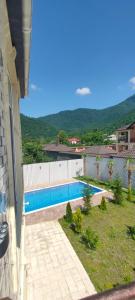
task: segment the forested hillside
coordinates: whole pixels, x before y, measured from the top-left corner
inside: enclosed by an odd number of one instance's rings
[[[63,111],[56,114],[49,115],[44,117],[36,118],[32,118],[21,115],[22,131],[23,137],[27,137],[36,138],[45,137],[43,138],[56,136],[57,132],[62,129],[70,133],[82,133],[88,130],[98,129],[112,132],[118,127],[131,122],[135,121],[135,94],[124,101],[114,106],[104,109],[97,110],[95,109],[84,109],[82,108],[74,110]]]

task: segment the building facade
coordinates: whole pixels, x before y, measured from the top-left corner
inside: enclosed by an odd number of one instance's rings
[[[117,137],[117,152],[124,151],[124,150],[128,150],[135,149],[135,122],[134,122],[130,124],[118,129],[116,133]]]
[[[20,115],[19,110],[19,99],[24,97],[27,93],[29,62],[29,51],[31,27],[31,1],[22,1],[18,0],[10,1],[0,0],[0,229],[4,221],[8,227],[9,242],[6,248],[2,248],[4,244],[2,237],[2,231],[0,230],[0,253],[4,253],[0,258],[0,299],[4,297],[9,297],[12,299],[21,299],[22,292],[22,288],[21,284],[23,275],[22,264],[22,257],[21,253],[22,241],[21,236],[22,230],[23,188],[22,158],[21,139]]]

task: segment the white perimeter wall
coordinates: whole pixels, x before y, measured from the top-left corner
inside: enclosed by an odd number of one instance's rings
[[[43,185],[47,185],[62,181],[63,180],[67,180],[72,178],[73,177],[84,175],[83,160],[84,159],[77,159],[75,160],[70,160],[51,162],[45,163],[41,163],[25,165],[23,166],[24,184],[24,189],[29,188],[34,186]]]
[[[113,158],[114,163],[113,168],[113,179],[117,177],[115,176],[119,176],[121,178],[123,186],[127,187],[128,185],[128,173],[125,166],[126,166],[126,159],[120,158]],[[97,177],[96,172],[96,157],[86,157],[85,166],[85,175],[88,176],[95,178]],[[100,162],[100,168],[99,166],[100,172],[100,179],[104,181],[107,180],[108,180],[108,160],[109,162],[110,158],[103,158]],[[132,185],[135,189],[135,171],[133,171],[132,174]]]

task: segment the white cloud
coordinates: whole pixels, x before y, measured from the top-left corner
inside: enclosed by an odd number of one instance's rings
[[[78,95],[84,96],[92,94],[91,90],[89,89],[91,88],[86,87],[82,87],[84,88],[80,88],[76,89],[76,92],[74,92]]]
[[[40,89],[36,84],[32,83],[31,84],[30,86],[31,90],[36,91],[40,91]]]
[[[130,86],[131,84],[131,89],[134,90],[135,90],[135,76],[133,77],[129,80]]]

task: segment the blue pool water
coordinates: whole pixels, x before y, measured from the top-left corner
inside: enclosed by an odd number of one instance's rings
[[[24,197],[25,199],[25,206],[24,204],[25,209],[25,213],[33,212],[34,211],[45,208],[62,203],[74,200],[75,199],[80,198],[83,196],[83,192],[84,188],[88,186],[88,185],[82,182],[78,181],[78,182],[71,183],[52,187],[33,191],[29,192],[26,192]],[[90,186],[91,188],[91,193],[94,194],[102,191],[102,190],[96,187]]]

